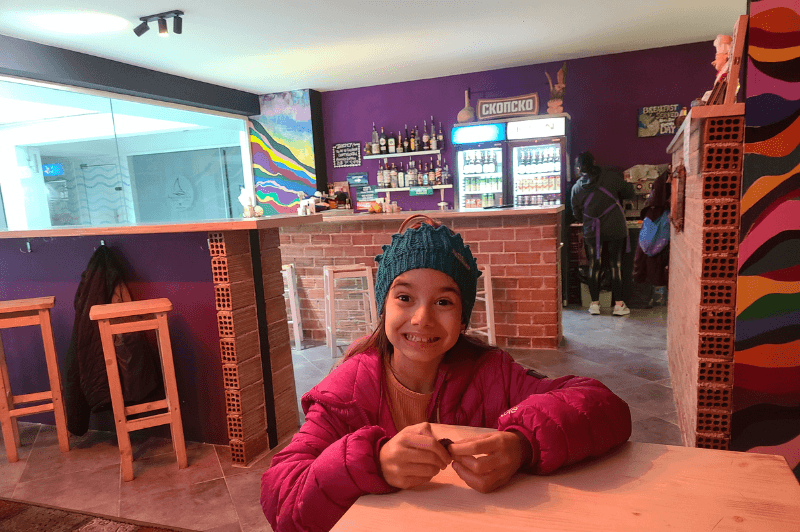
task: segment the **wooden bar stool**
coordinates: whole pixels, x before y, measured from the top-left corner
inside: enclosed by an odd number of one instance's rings
[[[18,395],[13,395],[1,337],[0,338],[0,401],[0,421],[9,462],[16,462],[19,458],[17,448],[20,444],[17,418],[37,413],[54,411],[55,421],[60,451],[65,452],[69,451],[69,438],[64,404],[62,398],[62,388],[51,322],[50,310],[54,305],[55,297],[49,296],[37,298],[4,301],[0,301],[0,329],[5,329],[26,326],[39,325],[41,329],[50,386],[49,391]],[[48,401],[47,403],[24,407],[17,407],[17,405],[42,401]]]
[[[496,345],[495,322],[492,285],[491,269],[490,265],[486,265],[482,270],[483,273],[479,279],[476,295],[476,301],[481,301],[485,303],[486,319],[486,325],[470,329],[471,332],[486,336],[489,344]]]
[[[378,319],[375,298],[375,292],[372,268],[366,265],[357,264],[342,266],[323,266],[323,289],[325,297],[325,318],[326,344],[331,350],[332,359],[337,356],[336,321],[335,295],[337,291],[335,285],[336,279],[365,279],[366,288],[346,290],[338,290],[342,293],[360,295],[363,301],[364,315],[364,322],[368,329],[367,333],[371,333],[377,325]]]
[[[302,345],[303,331],[299,297],[297,287],[296,272],[294,264],[282,265],[282,273],[284,281],[287,287],[285,293],[285,297],[289,300],[290,310],[289,322],[292,326],[295,344],[295,349],[301,349]]]
[[[91,306],[90,319],[98,321],[109,383],[110,392],[121,456],[123,480],[129,481],[134,479],[132,452],[129,433],[135,431],[155,426],[169,424],[179,469],[187,467],[187,460],[169,331],[166,313],[172,309],[172,304],[167,298]],[[126,407],[124,403],[114,343],[113,335],[147,330],[156,330],[166,395],[166,399]],[[128,416],[152,412],[159,410],[167,411],[129,420]]]

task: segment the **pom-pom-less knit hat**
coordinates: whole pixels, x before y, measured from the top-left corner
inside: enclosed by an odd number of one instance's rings
[[[396,277],[407,271],[424,268],[438,270],[452,277],[460,289],[462,302],[462,322],[467,325],[476,299],[477,280],[481,273],[468,245],[465,245],[460,234],[454,234],[445,226],[434,227],[423,222],[418,228],[409,228],[405,232],[392,235],[392,244],[383,246],[383,254],[375,257],[378,264],[375,289],[377,306],[379,314],[383,312],[385,300],[391,285]]]

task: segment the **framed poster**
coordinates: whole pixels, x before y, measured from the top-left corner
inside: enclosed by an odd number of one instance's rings
[[[361,166],[361,142],[350,142],[348,143],[339,143],[333,145],[333,168],[353,167],[357,167]]]
[[[651,137],[663,135],[674,135],[675,131],[674,120],[680,113],[681,108],[680,104],[670,104],[639,108],[638,113],[638,137]]]

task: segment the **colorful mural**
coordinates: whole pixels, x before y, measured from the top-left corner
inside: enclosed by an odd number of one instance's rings
[[[750,1],[748,61],[746,75],[746,124],[738,282],[733,405],[731,450],[782,454],[800,479],[800,322],[800,3],[795,0]]]
[[[304,198],[316,192],[316,176],[311,117],[311,109],[308,90],[297,90],[260,96],[260,115],[250,118],[250,138],[255,186],[256,204],[262,206],[265,215],[283,213],[296,213],[299,205],[298,193],[302,193]]]

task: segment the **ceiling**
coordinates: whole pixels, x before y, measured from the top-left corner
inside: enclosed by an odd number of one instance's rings
[[[257,94],[307,88],[325,91],[368,86],[703,41],[709,41],[709,61],[714,58],[711,43],[718,33],[731,33],[738,16],[747,13],[747,0],[617,0],[613,2],[592,0],[454,0],[266,0],[182,0],[140,0],[132,3],[115,0],[38,0],[29,3],[18,0],[0,0],[0,34],[72,50]],[[157,24],[139,38],[132,31],[141,17],[177,9],[184,11],[182,35],[173,35],[170,21],[168,38],[159,38]],[[95,12],[120,17],[118,29],[85,34],[64,33],[79,28],[72,16]],[[57,27],[48,29],[41,27],[55,15]]]

